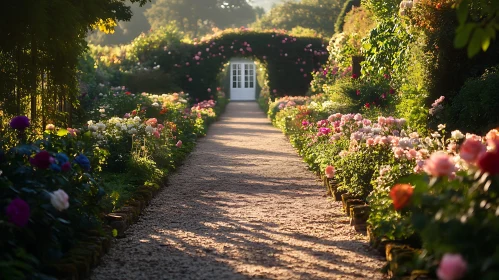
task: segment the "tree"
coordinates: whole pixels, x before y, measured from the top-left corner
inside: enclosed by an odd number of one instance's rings
[[[313,29],[324,36],[329,37],[333,35],[335,22],[341,10],[343,2],[342,0],[303,0],[299,2],[289,1],[276,5],[265,15],[256,22],[252,27],[264,29],[275,28],[289,30],[299,26],[306,28]]]
[[[95,31],[90,34],[86,39],[92,44],[106,45],[110,45],[125,44],[131,42],[134,38],[138,37],[141,33],[145,33],[149,31],[151,27],[145,15],[145,11],[151,7],[151,2],[144,5],[140,5],[140,3],[131,3],[127,0],[127,5],[131,6],[131,11],[133,15],[130,21],[122,21],[118,22],[114,33],[110,34],[105,32]]]
[[[245,0],[157,0],[145,13],[146,16],[152,28],[155,29],[168,24],[174,22],[180,30],[192,37],[197,37],[211,32],[212,28],[226,29],[224,28],[246,25],[252,22],[256,19],[256,10]]]
[[[72,106],[76,104],[76,96],[78,92],[77,69],[79,58],[86,49],[85,35],[92,29],[97,27],[103,30],[112,31],[118,20],[129,20],[132,15],[130,7],[120,0],[87,0],[83,1],[61,0],[18,0],[5,3],[0,11],[0,72],[0,105],[3,115],[16,115],[30,113],[33,121],[41,120],[42,125],[47,120],[70,123]],[[143,6],[148,0],[131,0],[131,3],[138,3]],[[38,115],[41,108],[42,116]]]

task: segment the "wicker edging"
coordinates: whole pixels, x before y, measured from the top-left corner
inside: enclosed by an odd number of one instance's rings
[[[140,186],[134,193],[124,206],[115,212],[108,214],[104,216],[105,223],[103,232],[95,230],[87,232],[68,253],[65,257],[58,262],[50,265],[44,268],[43,272],[59,279],[85,279],[90,276],[92,268],[98,265],[102,256],[108,252],[111,246],[113,237],[113,231],[116,230],[115,234],[117,238],[124,237],[124,232],[134,223],[138,220],[140,215],[153,198],[160,190],[160,186]]]
[[[102,232],[96,230],[85,233],[82,237],[63,259],[44,268],[43,272],[58,279],[69,279],[73,280],[86,279],[90,276],[91,270],[99,264],[103,255],[107,253],[112,245],[113,235],[117,238],[121,238],[125,237],[125,231],[133,224],[137,222],[141,214],[155,196],[166,183],[161,186],[157,185],[144,185],[137,188],[131,198],[119,209],[114,212],[103,215],[104,224]]]
[[[343,192],[338,191],[336,182],[332,179],[330,179],[318,172],[317,174],[320,178],[327,191],[327,195],[331,197],[334,201],[341,201],[343,206],[343,210],[350,219],[350,224],[356,231],[367,235],[371,247],[375,249],[386,258],[387,264],[384,270],[390,278],[397,279],[413,280],[420,279],[431,279],[427,271],[411,270],[410,266],[405,265],[411,262],[416,255],[421,250],[413,248],[404,241],[396,241],[384,239],[375,236],[372,229],[367,223],[367,219],[369,218],[370,208],[365,201],[351,196]]]

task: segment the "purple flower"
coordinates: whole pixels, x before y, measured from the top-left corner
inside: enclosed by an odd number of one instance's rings
[[[35,155],[35,157],[30,159],[30,162],[32,166],[42,169],[47,169],[55,161],[53,157],[51,156],[49,152],[45,151],[42,151]]]
[[[28,204],[23,200],[19,198],[16,198],[11,201],[11,203],[7,206],[6,210],[6,214],[9,218],[10,222],[14,224],[19,227],[23,227],[27,225],[29,220],[30,214],[30,209]]]
[[[24,116],[16,116],[11,120],[10,125],[13,129],[18,129],[16,130],[24,131],[26,128],[30,126],[30,121],[28,117]]]

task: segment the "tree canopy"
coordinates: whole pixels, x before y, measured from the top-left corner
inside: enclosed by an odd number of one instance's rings
[[[319,33],[327,37],[334,35],[334,24],[343,6],[343,0],[304,0],[297,2],[288,0],[280,4],[276,5],[266,14],[257,21],[252,27],[264,29],[273,28],[290,30],[298,26],[315,30]]]
[[[197,37],[211,32],[212,28],[224,29],[229,27],[244,26],[256,20],[256,10],[245,0],[156,0],[148,10],[144,12],[152,28],[155,29],[168,24],[174,22],[181,31],[193,37]]]
[[[83,1],[61,0],[19,0],[5,2],[0,12],[0,68],[0,108],[4,114],[18,114],[30,112],[33,120],[37,117],[37,108],[43,108],[42,112],[52,119],[66,107],[71,105],[78,91],[77,74],[77,68],[80,55],[86,50],[85,34],[96,27],[110,32],[118,20],[130,20],[132,13],[130,7],[120,0],[87,0]],[[130,0],[131,3],[138,3],[143,6],[148,0]]]

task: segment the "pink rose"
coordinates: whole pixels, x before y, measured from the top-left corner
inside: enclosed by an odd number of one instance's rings
[[[460,157],[464,160],[469,163],[474,163],[485,151],[486,153],[486,146],[481,143],[481,141],[478,141],[472,138],[470,138],[465,140],[460,149]]]
[[[449,176],[456,170],[455,165],[452,161],[450,156],[443,152],[436,152],[431,155],[429,159],[426,160],[424,168],[425,172],[430,175],[435,177],[444,176]]]
[[[176,147],[179,148],[183,147],[182,146],[182,141],[180,140],[176,143]]]
[[[329,178],[333,178],[335,173],[335,170],[333,166],[327,166],[325,169],[325,173],[328,179]]]
[[[374,141],[374,139],[373,138],[369,138],[366,140],[366,144],[369,146],[371,146],[375,144]]]
[[[416,150],[412,149],[410,149],[410,150],[406,152],[406,155],[407,159],[411,160],[416,158],[418,154]]]
[[[160,138],[160,134],[157,129],[155,132],[154,130],[153,136],[158,139]]]
[[[395,147],[392,149],[396,158],[402,158],[404,155],[405,154],[403,149],[399,147]]]
[[[442,280],[455,280],[463,278],[467,270],[467,264],[460,254],[452,254],[446,253],[442,258],[439,267],[437,271],[437,276]]]

